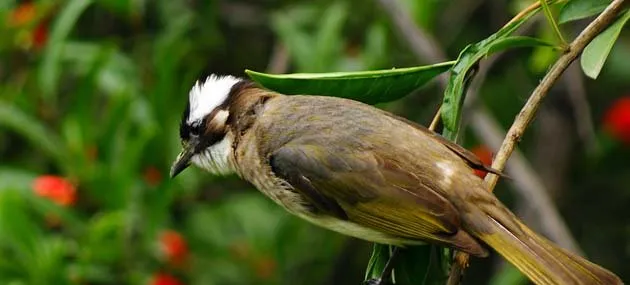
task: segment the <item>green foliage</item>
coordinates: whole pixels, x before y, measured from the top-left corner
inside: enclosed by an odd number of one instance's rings
[[[630,18],[630,11],[626,11],[623,15],[612,24],[603,32],[593,39],[584,50],[581,57],[581,65],[582,69],[586,75],[593,79],[597,78],[612,48],[620,34],[623,27]]]
[[[566,3],[562,8],[558,17],[559,23],[561,24],[576,20],[582,19],[588,17],[595,15],[603,11],[613,0],[571,0]]]
[[[68,1],[55,21],[50,33],[50,36],[40,69],[40,85],[44,96],[50,101],[52,96],[56,94],[61,68],[61,54],[66,40],[69,34],[74,27],[79,17],[92,2],[89,0],[74,0]]]
[[[515,267],[509,264],[507,264],[492,278],[489,284],[492,285],[513,284],[514,285],[523,285],[528,284],[527,278]]]
[[[521,37],[511,37],[509,36],[536,12],[530,12],[529,14],[505,26],[495,33],[483,40],[475,44],[469,45],[462,50],[455,64],[451,69],[449,80],[444,95],[441,110],[441,115],[444,125],[445,130],[444,135],[455,140],[456,139],[461,117],[461,107],[464,101],[466,88],[471,81],[478,66],[479,61],[485,57],[491,52],[497,52],[503,49],[514,47],[520,47],[525,45],[542,46],[548,46],[545,42],[538,40],[524,39]]]
[[[286,94],[314,94],[347,98],[371,104],[394,101],[403,97],[422,86],[438,75],[446,71],[452,66],[453,62],[446,62],[433,65],[407,68],[357,72],[311,73],[285,74],[281,75],[266,74],[249,70],[245,72],[255,81],[265,87]]]

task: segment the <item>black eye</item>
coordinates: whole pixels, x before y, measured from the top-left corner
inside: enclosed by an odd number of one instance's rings
[[[193,123],[190,128],[190,134],[194,136],[199,136],[201,132],[201,124],[197,122],[195,123]]]

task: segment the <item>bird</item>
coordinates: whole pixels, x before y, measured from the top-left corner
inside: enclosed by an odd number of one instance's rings
[[[402,248],[429,243],[447,247],[478,257],[488,257],[488,247],[496,251],[536,284],[622,284],[621,279],[606,269],[558,246],[533,231],[486,189],[482,179],[473,173],[475,168],[499,174],[466,149],[417,123],[370,105],[341,97],[310,95],[287,95],[272,91],[248,79],[229,75],[212,74],[203,80],[197,80],[190,90],[179,128],[182,149],[171,167],[170,176],[174,178],[191,164],[214,175],[236,174],[288,212],[316,225],[351,237]]]

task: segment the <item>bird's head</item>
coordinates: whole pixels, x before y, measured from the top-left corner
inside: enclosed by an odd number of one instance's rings
[[[211,75],[203,81],[197,81],[190,91],[187,105],[181,119],[179,135],[183,149],[171,167],[170,176],[174,177],[188,167],[191,163],[214,174],[226,174],[234,171],[230,163],[228,157],[231,150],[231,138],[227,137],[228,129],[228,119],[230,115],[230,100],[240,91],[238,87],[247,82],[243,79],[231,76],[223,76]]]

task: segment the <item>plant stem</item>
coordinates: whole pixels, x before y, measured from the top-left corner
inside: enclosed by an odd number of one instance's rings
[[[562,47],[566,47],[567,43],[562,35],[562,34],[557,23],[554,18],[548,4],[546,0],[539,0],[539,3],[540,2],[546,18],[549,23],[554,31],[557,37],[560,42]]]

